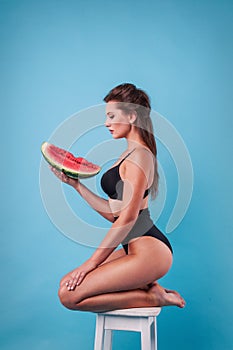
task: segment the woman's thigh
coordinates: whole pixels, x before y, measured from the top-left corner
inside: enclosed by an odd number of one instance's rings
[[[125,250],[122,248],[117,250],[116,250],[109,255],[109,256],[100,266],[105,264],[116,259],[120,258],[124,256],[126,256]],[[71,271],[64,276],[63,276],[60,282],[60,286],[64,285],[70,277],[73,271]]]
[[[125,256],[126,256],[125,250],[122,248],[117,250],[116,249],[113,253],[112,252],[109,256],[100,266],[112,261],[114,261],[116,259],[121,258]]]
[[[172,255],[168,247],[160,241],[151,237],[141,237],[129,244],[129,254],[114,259],[105,264],[103,264],[88,274],[80,285],[72,291],[67,291],[65,286],[62,287],[62,292],[66,293],[68,297],[78,302],[89,297],[96,295],[118,291],[131,290],[143,287],[147,284],[152,282],[164,276],[170,268],[172,263]]]

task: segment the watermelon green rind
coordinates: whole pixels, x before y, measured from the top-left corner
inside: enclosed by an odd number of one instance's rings
[[[43,142],[41,146],[41,150],[42,154],[45,159],[50,165],[58,170],[63,172],[68,176],[75,179],[80,178],[87,178],[92,177],[96,175],[100,172],[101,168],[101,167],[89,162],[82,158],[76,158],[69,152],[59,148],[47,142]],[[63,163],[65,160],[66,155],[73,157],[74,157],[75,161],[79,160],[79,159],[83,160],[83,165],[81,161],[80,166],[80,167],[84,168],[84,170],[78,169],[72,169],[64,165]],[[54,157],[58,158],[60,157],[61,158],[61,162],[57,161]],[[57,152],[61,151],[62,155]],[[92,171],[90,167],[94,168]],[[50,154],[48,154],[49,152],[50,150]]]
[[[41,147],[41,151],[43,156],[48,163],[53,167],[60,171],[62,171],[62,167],[61,164],[56,163],[53,159],[49,158],[46,153],[46,148],[48,145],[48,143],[46,142],[44,142]]]

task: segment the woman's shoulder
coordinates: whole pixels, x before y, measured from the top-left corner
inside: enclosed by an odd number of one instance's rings
[[[145,177],[147,178],[147,183],[151,183],[151,177],[153,173],[154,169],[153,163],[153,154],[148,148],[139,146],[141,147],[136,147],[132,153],[127,157],[123,163],[123,167],[121,169],[121,177],[124,181],[126,178],[130,181],[134,181],[138,177],[138,175],[141,180]]]
[[[137,165],[141,168],[145,169],[147,168],[148,169],[153,165],[154,161],[154,156],[150,149],[146,147],[142,146],[136,146],[133,151],[131,151],[130,155],[125,159],[125,163],[124,161],[126,167],[131,165]]]
[[[154,156],[150,149],[148,147],[144,146],[137,146],[139,147],[135,147],[135,148],[131,155],[132,160],[134,159],[143,160],[145,161],[150,160],[150,162],[153,157],[154,159]]]

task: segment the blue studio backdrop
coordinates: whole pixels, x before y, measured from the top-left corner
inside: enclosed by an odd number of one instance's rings
[[[190,155],[194,176],[192,198],[185,215],[179,224],[168,236],[174,248],[174,262],[171,270],[161,282],[165,287],[178,290],[188,302],[184,310],[173,307],[164,308],[158,319],[158,349],[219,350],[233,350],[232,253],[233,240],[232,201],[233,196],[232,137],[233,126],[232,111],[232,66],[233,56],[232,39],[233,1],[155,0],[136,1],[130,0],[109,1],[59,0],[0,0],[0,15],[1,127],[2,166],[1,171],[1,302],[0,347],[5,350],[93,349],[95,322],[95,314],[67,310],[58,302],[57,291],[60,278],[90,256],[94,249],[91,245],[75,242],[58,229],[47,213],[41,196],[40,179],[41,156],[40,147],[67,118],[91,106],[102,104],[102,99],[111,88],[123,82],[131,82],[146,90],[151,97],[152,107],[170,122],[182,138]],[[178,192],[177,169],[166,147],[158,140],[158,158],[166,178],[167,192],[163,210],[157,223],[164,232]],[[131,332],[115,332],[113,349],[140,349],[139,334]],[[89,208],[71,191],[63,186],[67,199],[84,220],[89,216]],[[102,128],[83,141],[81,150],[85,152],[97,142],[105,142],[106,131]],[[92,214],[95,226],[103,224]],[[86,120],[80,117],[80,128]],[[104,124],[104,114],[98,122]],[[97,184],[97,192],[102,193]]]

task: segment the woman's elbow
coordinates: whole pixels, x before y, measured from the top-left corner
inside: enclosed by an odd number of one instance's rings
[[[134,224],[138,217],[138,212],[134,210],[130,211],[129,211],[121,213],[119,217],[121,222],[125,225],[127,225]]]

